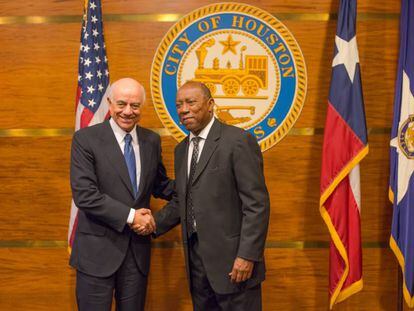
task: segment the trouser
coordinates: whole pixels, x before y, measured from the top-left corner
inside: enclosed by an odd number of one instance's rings
[[[130,247],[129,247],[125,258],[119,269],[112,275],[108,277],[96,277],[77,271],[76,292],[78,307],[79,311],[110,311],[112,303],[113,295],[115,295],[116,306],[116,310],[121,311],[144,311],[147,283],[147,277],[139,269],[136,263],[134,256]]]
[[[189,258],[191,282],[191,293],[194,311],[258,311],[262,310],[261,293],[261,283],[251,288],[247,288],[237,293],[229,294],[219,294],[214,291],[209,282],[199,251],[199,244],[196,232],[189,240]]]

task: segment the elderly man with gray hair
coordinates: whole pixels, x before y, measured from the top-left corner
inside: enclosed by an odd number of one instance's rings
[[[112,298],[115,294],[117,310],[144,310],[147,282],[150,260],[150,233],[155,230],[155,223],[149,208],[151,195],[163,199],[170,200],[173,194],[173,182],[167,177],[165,168],[161,159],[161,148],[159,135],[137,125],[140,119],[145,99],[145,91],[141,84],[130,78],[123,78],[112,84],[108,100],[111,119],[99,124],[79,130],[74,135],[72,144],[70,176],[73,199],[79,209],[78,224],[70,259],[70,265],[76,269],[76,294],[79,310],[111,310]]]

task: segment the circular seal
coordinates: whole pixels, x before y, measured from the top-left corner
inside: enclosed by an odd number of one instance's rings
[[[181,140],[188,134],[184,126],[180,124],[175,105],[175,97],[178,88],[189,80],[203,82],[210,90],[215,100],[215,116],[222,122],[240,127],[251,132],[258,140],[262,151],[269,149],[286,135],[300,115],[305,99],[307,82],[304,58],[295,39],[286,27],[272,15],[258,8],[249,5],[236,3],[218,3],[198,9],[183,17],[170,29],[161,42],[156,52],[152,67],[151,91],[155,109],[163,124],[177,140]]]
[[[406,121],[402,124],[399,130],[398,140],[399,146],[400,148],[408,159],[414,159],[414,115],[410,115]]]

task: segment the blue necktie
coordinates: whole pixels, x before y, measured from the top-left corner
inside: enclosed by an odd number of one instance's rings
[[[136,197],[138,191],[136,173],[136,161],[133,147],[131,143],[132,141],[132,137],[129,133],[127,134],[126,134],[124,139],[125,141],[124,151],[124,155],[129,175],[132,185],[134,192],[134,196]]]

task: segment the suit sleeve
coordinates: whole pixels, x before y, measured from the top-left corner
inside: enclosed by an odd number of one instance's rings
[[[269,222],[269,210],[270,206],[269,197],[265,182],[263,171],[263,157],[256,139],[247,132],[244,133],[236,142],[235,152],[233,154],[233,168],[240,199],[242,203],[242,223],[239,247],[238,252],[238,257],[254,261],[262,261]]]
[[[179,224],[180,222],[179,204],[177,195],[174,193],[172,200],[165,205],[161,210],[156,213],[154,217],[156,225],[156,231],[154,234],[155,237],[162,235],[170,230]]]
[[[162,152],[160,138],[161,137],[157,136],[157,140],[158,158],[157,172],[153,188],[152,193],[155,198],[160,198],[168,201],[172,199],[174,192],[174,180],[171,180],[167,175],[165,167],[162,161]]]
[[[120,202],[105,194],[100,192],[97,177],[95,173],[94,156],[92,151],[87,141],[87,137],[79,131],[75,133],[72,143],[71,157],[70,176],[73,199],[77,207],[88,215],[120,232],[124,229],[130,209],[130,207]]]

